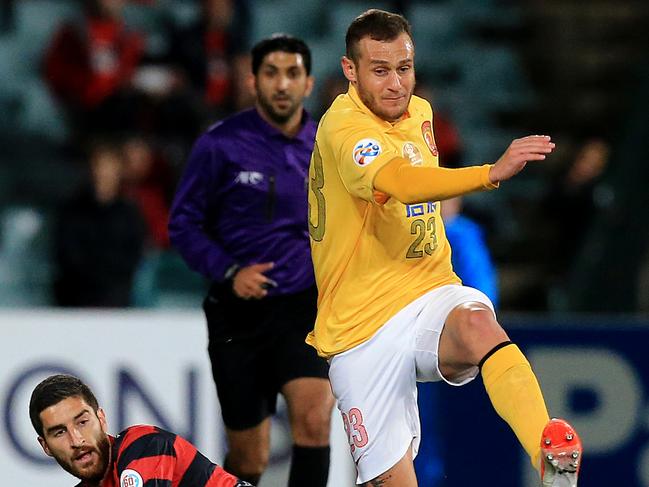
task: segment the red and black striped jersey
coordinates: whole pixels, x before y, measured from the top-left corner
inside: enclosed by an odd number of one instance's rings
[[[153,426],[139,425],[127,428],[114,438],[110,437],[111,445],[111,462],[100,487],[242,487],[251,485],[238,479],[213,463],[184,438]],[[77,487],[86,485],[82,481]]]

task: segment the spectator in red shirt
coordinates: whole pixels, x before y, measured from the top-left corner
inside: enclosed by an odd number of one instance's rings
[[[253,103],[252,94],[247,90],[245,81],[250,70],[249,59],[249,23],[250,13],[246,0],[201,0],[202,14],[198,22],[184,29],[180,29],[172,33],[170,62],[193,88],[199,92],[206,109],[206,118],[212,121],[216,118],[221,118]]]
[[[149,244],[158,249],[165,249],[169,247],[169,238],[167,225],[169,217],[169,200],[172,190],[172,176],[169,168],[163,157],[157,152],[149,141],[142,137],[137,136],[128,139],[123,146],[125,161],[125,195],[139,207],[146,224]]]
[[[127,30],[122,19],[122,11],[126,0],[89,0],[85,2],[85,14],[83,19],[66,23],[57,32],[46,54],[44,62],[44,73],[51,90],[70,112],[73,124],[86,130],[125,127],[125,117],[132,117],[133,94],[130,84],[143,55],[144,38],[140,34]]]

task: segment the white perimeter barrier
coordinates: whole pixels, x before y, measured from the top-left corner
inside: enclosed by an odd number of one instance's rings
[[[123,427],[139,423],[155,424],[191,439],[201,451],[214,461],[221,463],[225,452],[222,423],[207,353],[207,336],[204,318],[201,312],[157,311],[62,311],[45,309],[36,311],[0,310],[0,468],[3,486],[69,487],[77,483],[40,449],[28,417],[28,402],[33,387],[46,376],[59,372],[74,373],[89,384],[107,413],[111,433],[115,434]],[[274,421],[271,465],[259,487],[283,487],[287,482],[291,443],[288,433],[284,403],[280,401],[278,419]],[[332,460],[328,486],[333,487],[354,486],[354,469],[339,413],[334,407],[331,436]]]

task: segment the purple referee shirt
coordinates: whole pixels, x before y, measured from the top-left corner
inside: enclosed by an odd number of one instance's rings
[[[170,215],[169,229],[171,241],[191,268],[214,281],[221,282],[227,269],[235,263],[243,267],[257,263],[274,262],[275,266],[264,274],[278,283],[278,287],[269,289],[269,295],[290,294],[303,290],[314,284],[307,220],[307,191],[308,169],[315,138],[316,123],[303,111],[301,130],[294,138],[288,138],[261,118],[256,109],[249,109],[227,118],[213,126],[197,140],[190,155],[176,193]]]

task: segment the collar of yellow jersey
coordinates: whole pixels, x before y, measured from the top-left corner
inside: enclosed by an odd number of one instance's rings
[[[383,119],[378,116],[367,107],[362,101],[354,85],[350,81],[348,89],[348,94],[352,101],[363,111],[372,117],[378,124],[384,125],[388,128],[392,127],[398,123],[410,117],[409,108],[404,115],[402,119],[394,123],[394,124]]]

